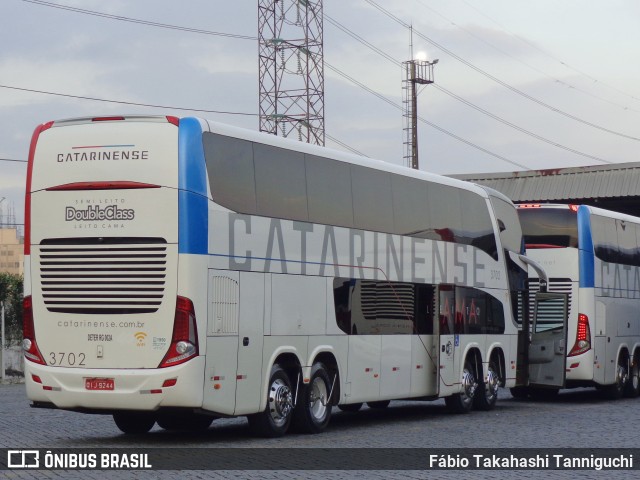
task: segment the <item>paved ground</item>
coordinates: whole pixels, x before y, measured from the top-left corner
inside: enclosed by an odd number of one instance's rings
[[[245,418],[217,420],[207,432],[192,434],[167,432],[156,426],[149,434],[138,436],[122,435],[109,416],[87,415],[61,411],[30,408],[22,385],[0,385],[0,448],[22,449],[37,448],[163,448],[169,457],[180,448],[207,448],[206,455],[216,455],[212,448],[276,449],[262,454],[287,456],[287,450],[293,448],[377,448],[376,452],[385,455],[385,449],[400,448],[455,449],[504,448],[635,448],[639,446],[640,399],[626,399],[614,402],[602,400],[594,390],[567,391],[551,402],[516,401],[503,389],[496,410],[489,412],[474,412],[468,415],[452,415],[447,412],[443,402],[394,402],[384,411],[365,409],[357,413],[344,413],[336,409],[329,428],[321,435],[290,434],[280,439],[261,439],[252,437]],[[320,479],[347,478],[488,478],[635,478],[638,472],[552,471],[337,471],[333,470],[313,471],[235,471],[140,472],[70,471],[0,471],[0,478],[170,478],[179,477],[190,478],[316,478]],[[640,450],[635,461],[640,465]]]

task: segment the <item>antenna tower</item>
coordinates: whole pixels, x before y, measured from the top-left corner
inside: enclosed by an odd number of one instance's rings
[[[305,142],[320,145],[325,144],[324,119],[324,84],[322,0],[258,0],[259,60],[259,130],[265,132],[286,137],[293,137]]]

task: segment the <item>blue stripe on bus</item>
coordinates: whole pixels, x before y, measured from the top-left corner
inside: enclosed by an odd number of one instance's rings
[[[579,255],[579,272],[580,270],[579,286],[583,288],[593,288],[595,284],[595,258],[590,218],[590,212],[587,206],[581,205],[578,209],[577,215],[578,231]]]
[[[178,180],[179,194],[178,198],[179,206],[178,218],[179,236],[179,253],[206,254],[208,250],[208,221],[207,178],[204,151],[202,141],[202,129],[197,119],[189,117],[180,119],[179,125],[178,148]]]

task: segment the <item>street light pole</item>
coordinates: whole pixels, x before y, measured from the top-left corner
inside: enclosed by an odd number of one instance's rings
[[[410,167],[414,169],[419,169],[418,154],[418,137],[417,122],[418,118],[417,107],[418,85],[425,85],[433,83],[433,66],[438,63],[437,59],[433,61],[419,60],[413,59],[403,63],[404,74],[403,87],[404,95],[403,95],[405,126],[405,159]]]

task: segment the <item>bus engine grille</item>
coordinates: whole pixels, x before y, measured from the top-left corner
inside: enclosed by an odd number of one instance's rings
[[[158,310],[164,297],[166,275],[167,251],[166,240],[159,238],[100,238],[48,239],[41,242],[39,252],[39,267],[42,295],[47,311],[74,314],[123,314],[152,313]]]
[[[547,289],[548,292],[555,292],[568,294],[567,304],[569,317],[571,315],[572,293],[572,282],[570,278],[549,278]],[[528,287],[530,298],[530,305],[532,309],[535,296],[536,293],[540,291],[540,280],[537,278],[528,278]],[[533,315],[532,310],[529,315]]]

